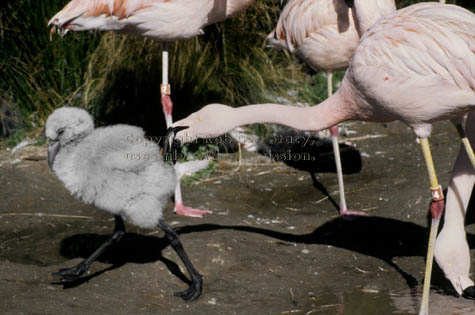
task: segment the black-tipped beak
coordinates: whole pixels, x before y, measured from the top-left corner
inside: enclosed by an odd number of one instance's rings
[[[59,141],[50,141],[48,145],[47,157],[48,161],[48,164],[50,168],[51,170],[56,156],[60,148],[60,144]]]
[[[350,8],[353,8],[354,4],[354,0],[344,0],[345,4]]]
[[[189,128],[188,126],[179,126],[175,127],[169,127],[166,134],[165,139],[164,145],[163,154],[165,160],[172,160],[173,164],[176,164],[176,162],[178,155],[178,148],[182,146],[180,140],[175,138],[177,133],[182,130]]]

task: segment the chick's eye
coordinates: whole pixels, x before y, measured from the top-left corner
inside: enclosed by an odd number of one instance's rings
[[[64,133],[64,129],[62,127],[60,130],[59,128],[57,132],[58,136],[60,136]]]

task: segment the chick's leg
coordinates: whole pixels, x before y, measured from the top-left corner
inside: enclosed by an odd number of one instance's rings
[[[120,216],[115,216],[115,226],[113,235],[106,240],[102,245],[87,258],[83,261],[74,267],[61,269],[57,272],[53,273],[54,276],[59,276],[62,281],[68,282],[76,280],[83,274],[87,271],[91,264],[103,253],[112,245],[120,241],[125,233],[125,228],[123,220]]]

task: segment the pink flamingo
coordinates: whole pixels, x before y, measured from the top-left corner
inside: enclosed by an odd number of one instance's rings
[[[354,4],[346,0],[291,0],[286,5],[281,13],[275,29],[268,35],[267,39],[271,47],[281,49],[286,49],[300,58],[316,71],[324,71],[327,76],[328,97],[333,94],[332,87],[333,72],[347,68],[351,58],[362,34],[381,17],[396,11],[395,0],[368,0],[355,3],[356,23],[350,8]],[[339,189],[341,215],[364,215],[364,212],[356,211],[349,211],[347,208],[338,140],[338,124],[330,128],[335,159]]]
[[[432,130],[432,122],[440,120],[450,119],[458,126],[469,157],[475,162],[468,140],[464,134],[460,118],[475,108],[475,55],[473,49],[475,45],[475,15],[467,10],[457,6],[434,3],[420,3],[400,10],[380,20],[362,36],[340,87],[337,92],[317,106],[304,108],[274,104],[260,104],[234,108],[220,104],[211,104],[172,125],[178,129],[189,128],[177,132],[177,137],[183,143],[199,138],[215,137],[242,125],[257,123],[277,123],[301,130],[314,131],[324,130],[346,120],[356,120],[378,122],[402,121],[411,127],[420,141],[429,176],[432,195],[431,211],[432,219],[426,265],[426,270],[420,314],[428,314],[428,303],[435,239],[444,204],[443,191],[438,182],[430,151],[428,139]],[[443,269],[447,274],[455,257],[445,257],[443,239],[437,247],[439,263],[445,264],[443,257],[450,261]],[[462,167],[459,160],[449,192],[460,186],[461,176],[458,167]],[[458,291],[473,292],[472,281],[460,282]],[[463,211],[451,211],[450,215],[463,221]],[[459,224],[448,223],[446,229],[463,228]],[[457,243],[449,242],[451,246],[459,247],[464,242],[458,238]],[[466,188],[458,191],[467,198],[469,193]],[[468,182],[473,184],[473,176]]]
[[[51,33],[56,31],[63,36],[69,31],[99,30],[133,34],[150,38],[163,42],[162,67],[161,101],[168,128],[172,123],[172,110],[173,106],[170,96],[170,86],[168,82],[168,51],[166,42],[176,40],[187,39],[203,34],[203,28],[208,25],[222,21],[245,10],[249,6],[256,0],[121,0],[72,0],[60,11],[52,17],[48,24],[51,28]],[[195,217],[199,217],[212,211],[195,209],[183,205],[180,184],[178,180],[175,191],[175,210],[177,214]]]

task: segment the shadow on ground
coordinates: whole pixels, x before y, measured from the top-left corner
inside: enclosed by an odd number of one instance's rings
[[[111,216],[75,200],[51,173],[45,159],[0,152],[0,182],[5,183],[0,192],[0,313],[5,314],[204,314],[348,314],[353,315],[416,314],[419,306],[428,234],[428,210],[430,195],[426,169],[412,132],[401,123],[383,125],[356,123],[345,127],[356,130],[350,149],[356,157],[344,158],[355,164],[357,172],[345,175],[347,202],[351,210],[364,211],[368,215],[349,220],[338,217],[338,186],[335,174],[314,173],[313,169],[276,163],[259,155],[246,156],[238,171],[235,156],[218,156],[216,172],[208,178],[200,178],[184,188],[184,201],[190,206],[213,210],[213,214],[200,219],[176,216],[171,201],[163,212],[168,223],[176,229],[191,261],[204,277],[203,295],[194,303],[186,303],[172,294],[187,286],[188,276],[168,242],[154,231],[142,230],[126,225],[126,237],[102,256],[81,279],[66,286],[51,284],[59,281],[51,274],[59,269],[74,266],[91,253],[112,233],[113,223]],[[456,132],[448,122],[434,127],[431,145],[440,181],[446,187],[459,145]],[[474,302],[452,296],[451,287],[439,270],[434,269],[430,315],[475,314]],[[467,227],[472,258],[475,245],[474,224]],[[331,147],[327,143],[325,160],[328,168],[333,167]],[[475,223],[472,200],[466,224]]]
[[[398,257],[418,256],[425,257],[427,249],[428,230],[424,227],[413,223],[392,219],[373,216],[365,217],[340,217],[332,220],[315,229],[312,233],[299,235],[275,231],[267,229],[245,226],[228,226],[209,224],[190,225],[176,229],[179,235],[228,230],[264,235],[283,242],[282,246],[291,243],[321,245],[329,245],[380,259],[385,262],[402,276],[406,281],[409,288],[415,288],[419,284],[416,277],[406,272],[393,262],[393,258]],[[106,269],[65,285],[65,287],[74,287],[100,275],[104,272],[121,266],[127,263],[147,263],[160,261],[166,265],[170,272],[188,284],[189,282],[176,263],[162,256],[162,250],[169,246],[169,242],[164,238],[127,233],[121,242],[113,246],[97,260],[113,265]],[[92,254],[109,236],[93,234],[77,234],[62,240],[60,253],[65,257],[71,259],[80,257],[85,258]],[[443,287],[438,288],[447,294],[457,295],[439,269],[435,273],[434,281]],[[475,248],[475,234],[467,234],[470,249]]]

